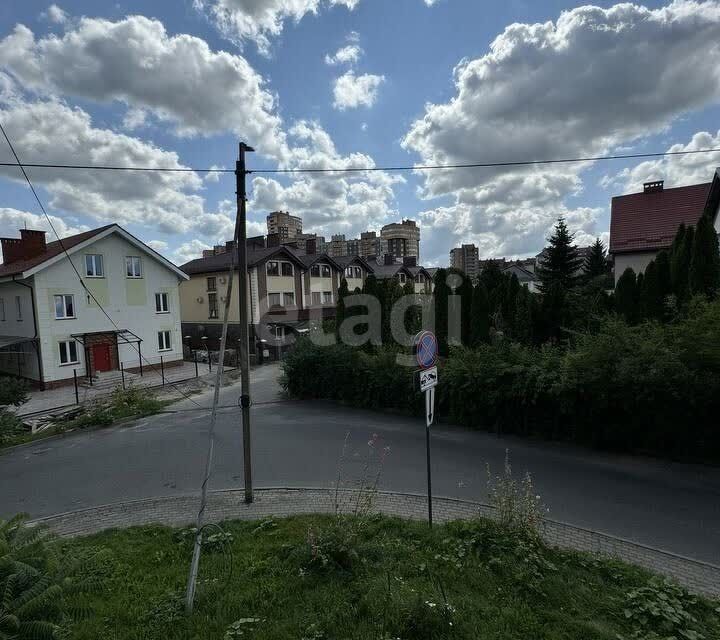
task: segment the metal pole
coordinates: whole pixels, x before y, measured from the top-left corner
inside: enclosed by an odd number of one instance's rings
[[[138,342],[138,346],[139,364],[139,371],[141,378],[143,375],[143,369],[141,351],[141,344],[142,343]]]
[[[76,404],[79,404],[79,394],[76,369],[73,369],[73,373],[74,389],[75,394]]]
[[[122,382],[122,387],[124,391],[126,389],[125,378],[123,363],[121,362],[120,361],[120,366]]]
[[[239,158],[236,164],[237,206],[237,213],[235,235],[237,244],[239,280],[238,284],[239,292],[239,351],[241,375],[241,395],[240,402],[242,415],[244,466],[245,503],[253,503],[250,409],[249,358],[247,267],[246,190],[246,177],[248,173],[246,169],[245,158],[245,153],[255,151],[242,141],[239,145]]]
[[[161,371],[162,383],[163,387],[165,384],[164,365],[164,360],[162,354],[160,357]]]
[[[432,492],[431,469],[430,429],[430,426],[433,420],[434,409],[433,405],[434,401],[434,390],[431,388],[425,391],[426,397],[426,451],[427,473],[428,512],[429,527],[432,528],[433,521],[432,514]]]
[[[195,377],[198,378],[199,376],[198,367],[197,352],[195,349],[193,352],[194,357],[195,373]]]

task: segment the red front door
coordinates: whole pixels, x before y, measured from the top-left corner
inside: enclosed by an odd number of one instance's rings
[[[110,345],[108,344],[96,344],[92,346],[94,365],[95,371],[100,372],[111,370]]]

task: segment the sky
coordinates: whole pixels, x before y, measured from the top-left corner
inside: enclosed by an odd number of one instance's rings
[[[199,0],[96,2],[96,0],[26,1],[0,3],[0,119],[23,162],[233,169],[241,139],[256,149],[248,158],[249,169],[354,168],[516,161],[720,147],[720,0],[581,5],[561,0]],[[640,190],[644,181],[664,178],[667,187],[710,181],[720,159],[719,152],[671,158],[492,169],[311,174],[252,173],[248,179],[248,235],[263,234],[267,212],[282,209],[303,217],[305,230],[323,235],[343,233],[349,238],[407,217],[421,225],[421,261],[428,266],[447,264],[449,249],[462,243],[477,243],[482,258],[532,256],[540,251],[558,216],[564,216],[579,245],[608,237],[611,196]],[[32,169],[28,172],[61,237],[115,221],[178,264],[199,256],[203,249],[232,238],[235,210],[235,183],[233,174],[108,172]],[[0,236],[15,237],[22,226],[51,230],[17,168],[0,168]],[[8,146],[0,139],[0,162],[12,161]]]

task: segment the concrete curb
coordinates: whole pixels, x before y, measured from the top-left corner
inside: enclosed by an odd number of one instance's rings
[[[543,535],[547,543],[561,548],[593,553],[620,559],[674,579],[690,591],[712,597],[720,597],[720,567],[613,536],[553,520],[546,520]],[[182,526],[194,523],[198,507],[199,494],[187,494],[134,500],[87,508],[36,519],[30,523],[46,526],[60,536],[71,537],[93,534],[106,529],[155,524]],[[240,489],[210,491],[206,513],[206,522],[218,522],[231,519],[252,520],[273,516],[282,517],[292,515],[335,512],[335,490],[319,488],[277,488],[255,489],[255,502],[249,505],[244,503],[244,491]],[[377,492],[374,502],[374,510],[383,514],[421,520],[427,517],[426,496],[410,493]],[[439,523],[478,517],[494,518],[494,507],[483,503],[451,498],[433,497],[434,520]],[[346,505],[357,492],[350,490],[340,490],[338,503]]]

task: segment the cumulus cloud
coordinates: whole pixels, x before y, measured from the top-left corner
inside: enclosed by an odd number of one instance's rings
[[[70,95],[105,103],[120,101],[128,105],[129,111],[126,121],[130,128],[143,122],[140,112],[152,112],[159,120],[171,123],[179,135],[208,135],[229,131],[254,142],[265,153],[283,155],[283,140],[274,97],[266,88],[263,79],[242,56],[212,51],[204,40],[187,34],[169,36],[160,21],[140,16],[130,16],[116,22],[101,19],[83,18],[61,37],[49,36],[36,39],[32,31],[23,25],[17,25],[12,33],[0,41],[0,65],[9,71],[24,88],[47,94]]]
[[[167,251],[169,246],[166,241],[158,240],[150,240],[145,243],[154,250],[160,253]]]
[[[461,62],[454,71],[456,95],[447,103],[427,105],[424,115],[413,123],[401,144],[419,155],[424,164],[466,163],[481,160],[510,161],[598,154],[662,130],[683,114],[720,100],[720,2],[678,0],[665,7],[653,10],[633,4],[619,4],[606,9],[587,5],[562,13],[556,22],[510,25],[494,40],[486,56]],[[456,240],[474,240],[490,254],[516,254],[540,249],[547,231],[559,214],[576,220],[583,234],[595,232],[593,220],[600,210],[575,210],[568,207],[567,198],[582,192],[581,174],[588,165],[518,169],[439,171],[424,175],[421,197],[452,196],[453,205],[425,212],[425,224],[449,230]]]
[[[57,240],[55,232],[62,238],[79,233],[88,229],[86,225],[72,224],[71,220],[58,217],[53,215],[49,216],[51,224],[47,220],[44,215],[33,213],[12,208],[0,207],[0,237],[19,237],[19,230],[25,228],[47,231],[46,240],[49,242]]]
[[[255,42],[260,52],[265,54],[269,52],[271,39],[280,35],[286,21],[291,20],[297,23],[308,14],[316,15],[321,7],[343,6],[352,11],[360,0],[194,0],[194,6],[208,16],[224,37],[225,37],[241,48],[247,40]]]
[[[194,239],[190,241],[182,244],[173,252],[171,257],[174,262],[179,265],[182,265],[194,259],[202,257],[203,250],[212,248],[213,247],[209,244],[197,239]]]
[[[333,91],[334,98],[333,107],[339,110],[343,110],[361,107],[372,107],[376,102],[380,85],[385,81],[385,77],[381,75],[364,74],[360,75],[356,75],[351,71],[350,71],[335,79]]]
[[[332,66],[345,64],[349,64],[351,65],[357,63],[357,62],[363,53],[363,49],[356,44],[350,44],[339,49],[332,55],[326,54],[325,59],[325,64]]]
[[[53,4],[48,7],[47,11],[43,12],[42,16],[52,22],[58,24],[64,24],[68,18],[66,12],[56,4]]]

